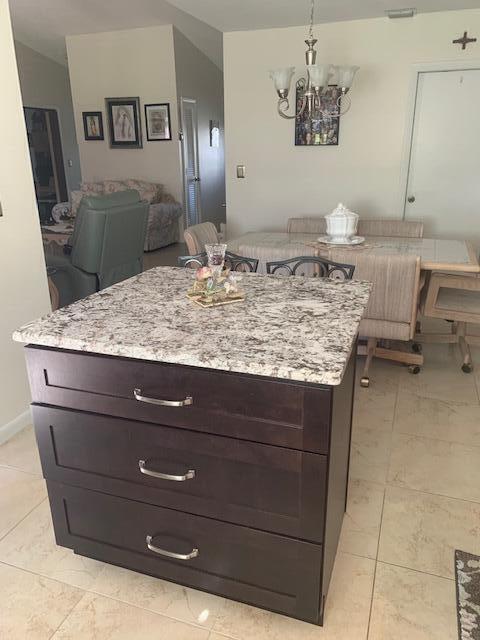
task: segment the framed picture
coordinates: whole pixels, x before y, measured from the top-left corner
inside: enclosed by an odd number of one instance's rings
[[[83,123],[85,140],[87,141],[104,140],[103,119],[102,112],[98,111],[93,111],[91,112],[82,112]]]
[[[218,120],[210,120],[210,146],[215,148],[219,148],[220,136],[220,126]]]
[[[321,107],[324,115],[314,112],[311,117],[306,110],[301,116],[295,119],[295,146],[325,146],[338,145],[339,137],[339,130],[340,118],[337,116],[328,116],[329,112],[334,113],[336,108],[336,103],[341,94],[341,90],[337,86],[332,86],[325,90],[321,97]],[[302,88],[297,85],[296,99],[298,111],[301,107],[301,93]]]
[[[110,143],[110,148],[142,148],[142,141],[140,119],[140,104],[138,96],[129,98],[106,98],[106,103]]]
[[[169,103],[161,103],[159,104],[145,104],[145,115],[147,138],[148,141],[157,141],[172,140]]]

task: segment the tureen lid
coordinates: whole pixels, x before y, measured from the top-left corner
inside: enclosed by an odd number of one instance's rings
[[[335,209],[330,213],[325,216],[325,218],[359,218],[358,214],[355,213],[349,210],[343,203],[339,203]]]

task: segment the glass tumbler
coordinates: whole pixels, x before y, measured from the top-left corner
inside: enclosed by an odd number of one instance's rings
[[[205,248],[207,255],[208,261],[208,265],[212,270],[215,280],[219,277],[222,272],[224,264],[227,245],[225,244],[206,244]]]

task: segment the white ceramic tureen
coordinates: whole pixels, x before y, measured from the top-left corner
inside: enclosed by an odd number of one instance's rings
[[[332,242],[345,243],[349,243],[356,233],[359,215],[351,211],[340,202],[337,207],[329,214],[325,215],[326,223],[326,227],[327,235]]]

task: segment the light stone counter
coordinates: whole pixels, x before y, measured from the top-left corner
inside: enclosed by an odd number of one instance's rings
[[[245,302],[209,309],[203,309],[187,299],[185,294],[193,279],[192,270],[169,267],[158,267],[111,287],[42,318],[29,323],[13,334],[16,341],[56,348],[178,364],[327,385],[337,385],[341,382],[372,287],[369,283],[355,281],[337,282],[316,278],[245,275],[242,285],[246,293]]]

